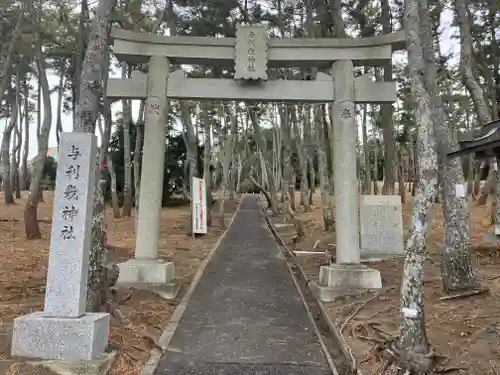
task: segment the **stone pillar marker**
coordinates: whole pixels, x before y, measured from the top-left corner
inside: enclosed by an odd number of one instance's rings
[[[161,213],[161,204],[163,192],[165,139],[165,129],[167,121],[167,81],[169,74],[170,64],[167,57],[153,55],[150,59],[147,88],[146,114],[144,135],[143,158],[141,177],[141,184],[135,254],[134,258],[119,265],[119,284],[147,284],[162,285],[170,283],[175,277],[174,263],[166,263],[158,259],[158,249]]]
[[[334,80],[334,101],[332,107],[332,120],[334,128],[334,172],[336,243],[336,264],[321,267],[318,283],[310,284],[313,290],[323,302],[333,301],[337,296],[358,292],[359,290],[381,288],[381,277],[378,270],[368,268],[360,263],[360,253],[358,223],[359,219],[359,201],[356,159],[356,134],[354,84],[354,69],[353,62],[349,60],[342,60],[332,63],[332,76]]]
[[[86,134],[68,133],[60,147],[60,159],[58,163],[57,180],[54,203],[51,237],[51,248],[48,265],[44,311],[45,316],[54,316],[81,317],[85,312],[87,285],[88,261],[91,242],[91,226],[96,177],[95,156],[97,154],[96,141]],[[73,248],[77,251],[67,251]]]
[[[53,218],[44,310],[16,318],[14,322],[11,355],[46,359],[71,360],[90,360],[102,354],[107,347],[110,315],[105,313],[85,313],[91,233],[91,226],[96,173],[97,141],[95,135],[87,133],[62,133],[59,150]]]

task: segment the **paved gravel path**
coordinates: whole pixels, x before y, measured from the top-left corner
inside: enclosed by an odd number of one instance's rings
[[[310,320],[276,242],[268,229],[257,196],[246,196],[242,201],[231,227],[204,272],[173,336],[168,349],[161,359],[153,375],[332,375]]]

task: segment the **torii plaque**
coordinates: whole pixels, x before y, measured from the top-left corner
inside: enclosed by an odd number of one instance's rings
[[[266,25],[244,25],[238,24],[236,31],[235,56],[235,70],[234,79],[239,80],[268,80],[267,67],[267,29]]]

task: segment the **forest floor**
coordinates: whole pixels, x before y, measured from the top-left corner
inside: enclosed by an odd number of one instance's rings
[[[426,327],[429,339],[438,354],[446,358],[441,363],[441,371],[451,374],[500,375],[500,313],[500,246],[483,243],[483,235],[487,230],[491,230],[488,206],[478,207],[474,201],[470,205],[473,236],[472,244],[475,264],[482,286],[490,290],[482,294],[461,298],[441,300],[445,295],[442,291],[440,276],[440,249],[443,243],[443,220],[441,204],[435,204],[432,209],[432,219],[428,241],[428,255],[425,267],[425,305]],[[375,349],[380,343],[398,335],[398,325],[400,321],[400,287],[404,258],[400,258],[366,264],[370,267],[380,269],[384,288],[376,292],[369,292],[356,297],[344,298],[331,303],[324,304],[333,322],[339,327],[344,326],[343,335],[346,342],[351,349],[363,375],[381,374],[380,363],[376,360]],[[315,251],[325,250],[329,244],[335,243],[335,233],[326,233],[323,228],[320,197],[316,196],[312,212],[304,213],[301,207],[298,211],[306,230],[306,238],[297,245],[292,245],[292,238],[295,234],[294,227],[284,227],[276,229],[291,250],[311,250],[318,239],[320,242]],[[298,262],[309,280],[317,280],[320,266],[326,264],[326,257],[322,255],[297,256]],[[410,225],[411,196],[403,208],[405,235]],[[284,216],[270,218],[275,224],[284,222]]]
[[[212,216],[214,225],[210,228],[208,235],[201,238],[194,238],[185,234],[189,211],[189,205],[163,208],[159,256],[164,259],[175,263],[176,275],[182,287],[178,297],[173,301],[164,300],[152,292],[141,290],[122,290],[117,294],[125,297],[120,300],[119,309],[125,318],[129,319],[132,324],[128,325],[113,317],[111,321],[109,348],[117,351],[117,356],[110,371],[110,375],[138,375],[153,346],[151,336],[158,338],[167,323],[200,264],[206,257],[223,231],[218,228],[218,213],[214,212]],[[50,234],[52,215],[52,193],[45,192],[45,201],[39,204],[38,217],[43,239],[28,241],[25,236],[23,214],[27,193],[14,205],[3,205],[3,195],[0,194],[1,209],[0,214],[0,374],[11,375],[54,375],[51,371],[16,361],[10,358],[10,349],[12,324],[15,317],[43,309],[46,272],[50,242]],[[135,217],[113,218],[112,211],[108,206],[106,212],[108,235],[108,260],[112,262],[120,262],[133,257],[135,242]],[[226,224],[230,220],[238,205],[226,203]]]

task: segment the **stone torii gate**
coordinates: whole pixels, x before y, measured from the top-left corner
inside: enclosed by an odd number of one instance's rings
[[[354,66],[377,66],[391,60],[393,51],[405,48],[404,32],[357,39],[308,38],[298,39],[268,39],[265,25],[238,25],[236,38],[221,38],[154,35],[116,29],[112,29],[113,51],[118,60],[133,63],[149,63],[148,75],[135,71],[130,79],[108,79],[107,95],[111,100],[128,99],[146,99],[145,135],[135,258],[120,265],[120,283],[169,284],[174,280],[174,267],[172,263],[162,263],[157,259],[158,249],[164,158],[164,137],[168,99],[251,101],[273,101],[321,103],[332,102],[332,115],[335,136],[334,155],[337,264],[322,267],[318,286],[322,294],[332,289],[369,288],[382,287],[379,271],[361,266],[358,227],[359,201],[357,189],[355,103],[391,103],[397,100],[396,82],[374,82],[367,76],[354,77]],[[182,70],[170,72],[171,64],[193,64],[235,67],[235,79],[187,78]],[[332,76],[319,72],[315,80],[268,80],[267,67],[313,67],[330,69]]]

